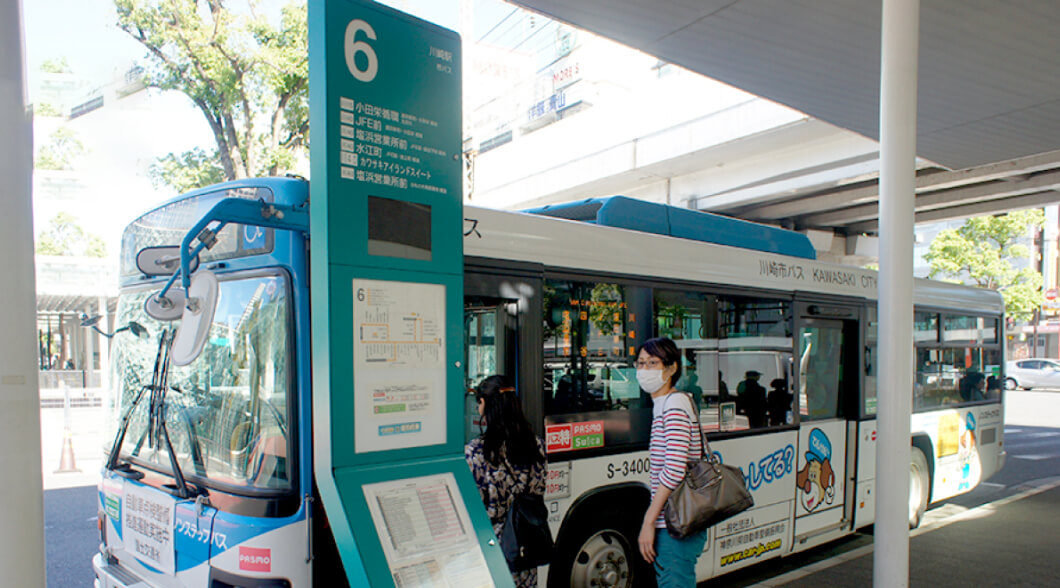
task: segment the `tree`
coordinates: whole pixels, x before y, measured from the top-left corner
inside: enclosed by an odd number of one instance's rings
[[[34,165],[35,169],[50,170],[71,170],[73,160],[83,154],[86,150],[83,144],[78,140],[74,131],[66,127],[59,127],[49,137],[49,142],[40,148]]]
[[[38,237],[36,244],[36,253],[42,255],[71,256],[106,257],[106,249],[105,244],[101,238],[95,235],[88,233],[78,225],[74,216],[65,212],[60,212],[49,223],[48,228],[44,229]]]
[[[62,116],[61,110],[54,104],[45,102],[35,103],[33,112],[35,116],[58,117]]]
[[[970,218],[961,227],[941,232],[932,243],[925,257],[931,268],[929,277],[943,276],[946,280],[956,282],[969,281],[981,287],[1000,291],[1005,301],[1007,315],[1017,320],[1027,320],[1042,303],[1042,275],[1030,266],[1018,270],[1013,264],[1013,260],[1026,259],[1030,253],[1028,247],[1020,242],[1030,227],[1041,227],[1044,221],[1044,214],[1040,208],[1009,213],[1004,215]]]
[[[41,63],[40,70],[45,73],[64,74],[73,73],[65,57],[61,57],[54,59],[47,59]]]
[[[149,172],[153,184],[157,187],[161,185],[171,186],[181,193],[197,188],[220,182],[226,179],[224,172],[217,159],[216,154],[207,154],[204,150],[197,148],[178,155],[171,153],[159,159],[150,167]]]
[[[240,14],[226,9],[225,0],[115,0],[119,27],[148,49],[151,64],[145,72],[147,86],[183,92],[204,115],[214,136],[216,151],[208,154],[200,150],[168,156],[161,161],[158,180],[184,182],[190,178],[213,179],[212,165],[223,170],[223,179],[236,179],[259,175],[278,175],[290,169],[308,144],[308,78],[306,5],[293,2],[282,8],[278,28],[257,12],[254,0]],[[164,173],[183,162],[195,166],[188,174]]]

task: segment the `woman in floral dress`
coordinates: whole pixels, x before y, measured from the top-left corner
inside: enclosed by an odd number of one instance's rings
[[[470,441],[465,448],[465,457],[477,484],[495,533],[500,536],[508,510],[515,495],[525,492],[543,495],[546,487],[545,479],[546,461],[544,443],[533,431],[522,411],[514,387],[510,386],[503,376],[495,375],[487,378],[480,383],[475,392],[479,413],[483,420],[485,429],[480,436]],[[513,573],[516,588],[529,588],[538,584],[537,568]]]

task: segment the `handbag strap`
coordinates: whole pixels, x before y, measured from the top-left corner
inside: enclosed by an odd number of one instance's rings
[[[699,413],[692,395],[686,392],[680,392],[676,391],[667,396],[671,396],[676,393],[681,394],[687,397],[692,408],[692,416],[695,427],[699,433],[701,440],[701,458],[713,464],[714,462],[713,454],[710,450],[699,419]],[[664,414],[666,409],[665,399],[664,401]]]

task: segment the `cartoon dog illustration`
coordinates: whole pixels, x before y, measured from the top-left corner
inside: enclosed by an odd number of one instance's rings
[[[832,504],[835,493],[835,475],[830,462],[831,454],[831,444],[824,432],[819,429],[812,429],[809,438],[809,448],[805,455],[807,464],[797,473],[796,482],[799,489],[800,502],[807,512],[812,512],[822,504]]]

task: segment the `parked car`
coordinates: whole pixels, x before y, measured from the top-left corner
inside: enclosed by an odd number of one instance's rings
[[[1005,387],[1009,390],[1013,390],[1018,387],[1026,389],[1037,388],[1060,388],[1060,360],[1041,358],[1031,358],[1013,361],[1006,362]]]

